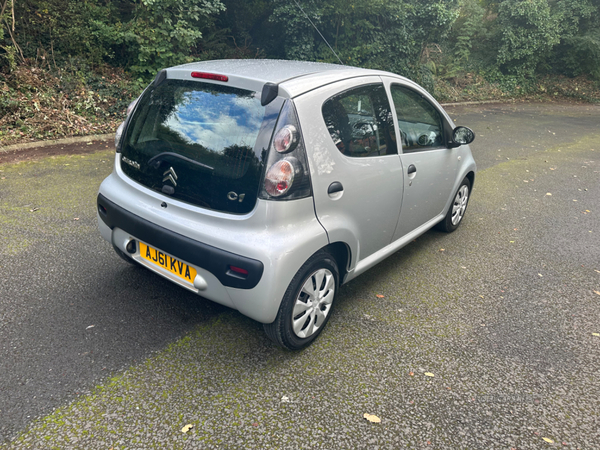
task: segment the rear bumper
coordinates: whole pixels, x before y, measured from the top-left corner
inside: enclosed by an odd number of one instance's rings
[[[137,216],[115,204],[99,193],[97,200],[99,218],[112,230],[116,228],[122,230],[138,239],[179,259],[192,264],[209,272],[216,277],[223,286],[241,289],[252,289],[260,282],[264,269],[263,262],[231,253],[192,239],[162,227]],[[231,272],[230,265],[246,270],[248,275],[244,276]]]
[[[258,200],[255,209],[247,215],[224,214],[184,203],[145,188],[126,177],[120,169],[120,161],[117,153],[114,172],[104,180],[99,190],[97,215],[99,230],[103,238],[140,264],[203,297],[235,309],[246,316],[263,323],[270,323],[275,319],[282,299],[294,275],[311,255],[328,244],[327,235],[315,216],[313,198],[309,198],[280,202]],[[140,241],[197,269],[197,275],[203,279],[193,284],[146,260],[138,253],[127,253],[127,245],[131,240]],[[249,271],[244,279],[227,274],[229,264]]]

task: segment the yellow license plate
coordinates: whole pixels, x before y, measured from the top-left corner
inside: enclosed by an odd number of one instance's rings
[[[140,254],[143,258],[152,263],[189,282],[193,284],[193,282],[197,274],[196,269],[160,251],[141,242],[139,242]]]

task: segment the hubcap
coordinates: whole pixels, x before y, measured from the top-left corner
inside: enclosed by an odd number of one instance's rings
[[[466,185],[462,185],[459,189],[454,200],[452,208],[452,223],[455,227],[461,221],[465,213],[467,205],[469,193],[469,189]]]
[[[322,268],[316,271],[307,278],[295,302],[292,317],[292,325],[294,333],[301,338],[306,338],[316,333],[323,324],[330,311],[335,293],[335,280],[331,271]]]

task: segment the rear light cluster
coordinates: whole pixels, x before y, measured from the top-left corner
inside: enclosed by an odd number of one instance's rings
[[[275,162],[268,170],[265,177],[265,189],[270,196],[275,197],[279,197],[286,194],[293,185],[295,173],[295,167],[293,163],[289,158]]]
[[[120,143],[121,139],[126,123],[136,106],[141,96],[135,100],[131,102],[127,108],[126,114],[126,118],[119,126],[116,131],[115,138],[115,143],[116,151],[120,153]]]
[[[310,179],[305,149],[298,127],[297,116],[292,102],[288,100],[282,108],[268,156],[263,189],[259,198],[268,199],[294,199],[303,198],[311,195]]]
[[[286,153],[294,149],[298,142],[298,134],[296,128],[292,125],[286,125],[277,132],[274,139],[274,147],[277,152],[282,153]]]

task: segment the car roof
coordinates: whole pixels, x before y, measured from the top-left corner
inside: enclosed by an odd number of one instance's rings
[[[319,87],[333,82],[349,78],[373,75],[385,75],[403,78],[391,73],[377,70],[360,68],[335,64],[304,61],[272,60],[264,59],[247,59],[245,60],[219,60],[198,62],[181,65],[170,69],[168,71],[178,75],[185,71],[206,71],[244,80],[262,85],[269,83],[277,84],[292,98]]]

